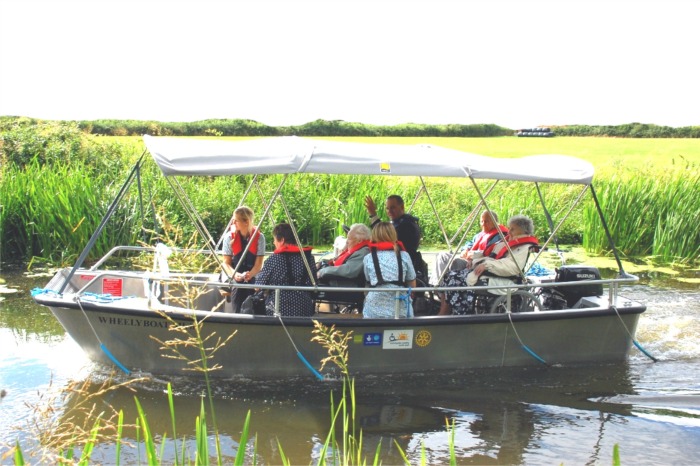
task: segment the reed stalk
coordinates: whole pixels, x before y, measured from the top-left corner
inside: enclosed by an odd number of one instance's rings
[[[125,388],[133,391],[132,385],[144,381],[143,377],[115,383],[112,376],[98,383],[91,377],[79,382],[72,381],[65,387],[55,390],[51,382],[46,392],[41,393],[39,399],[36,403],[29,405],[32,414],[24,430],[35,435],[40,449],[30,452],[32,457],[38,457],[38,463],[71,463],[75,461],[81,464],[87,464],[96,445],[117,438],[117,459],[118,457],[124,415],[109,405],[105,405],[100,401],[111,392]],[[17,444],[14,458],[15,464],[24,464],[24,456]],[[79,457],[75,459],[78,446],[81,446]]]
[[[597,195],[602,208],[605,213],[613,239],[619,251],[626,256],[633,257],[648,256],[651,260],[667,263],[691,264],[698,259],[700,252],[700,231],[696,228],[689,228],[700,210],[700,198],[695,193],[700,192],[700,174],[694,176],[676,171],[663,176],[654,176],[650,173],[642,173],[637,176],[615,175],[609,180],[605,180],[597,184]],[[590,204],[585,208],[584,219],[583,245],[588,251],[599,254],[611,250],[602,229],[594,206]]]

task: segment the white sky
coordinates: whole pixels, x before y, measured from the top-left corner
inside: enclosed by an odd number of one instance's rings
[[[512,129],[540,125],[650,123],[673,126],[700,125],[700,1],[690,0],[395,0],[239,1],[229,0],[0,0],[0,115],[19,115],[47,119],[127,119],[169,121],[192,121],[211,118],[247,118],[271,125],[293,125],[321,119],[392,125],[403,123],[495,123]]]

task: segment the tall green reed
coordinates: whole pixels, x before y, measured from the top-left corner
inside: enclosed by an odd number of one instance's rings
[[[6,167],[0,189],[0,252],[5,260],[28,260],[37,255],[54,263],[71,262],[79,254],[106,211],[123,178],[103,177],[86,169],[67,167],[45,170],[35,162],[22,168]],[[628,255],[653,255],[663,259],[690,262],[697,259],[697,235],[683,225],[698,213],[698,170],[691,166],[688,170],[630,176],[624,173],[601,173],[595,184],[616,243]],[[374,198],[382,218],[384,198],[390,194],[402,194],[409,210],[422,185],[419,179],[338,175],[302,175],[289,178],[282,195],[304,243],[318,247],[331,244],[343,225],[368,221],[363,199],[368,195]],[[170,222],[181,224],[186,234],[194,231],[183,210],[172,194],[169,185],[148,162],[142,171],[143,178],[141,198],[135,186],[131,189],[91,253],[90,259],[99,257],[116,244],[135,244],[137,239],[152,241],[153,237],[144,230],[158,230],[152,214],[157,207],[166,211]],[[445,240],[432,211],[435,205],[449,238],[455,233],[468,213],[477,206],[479,199],[469,180],[426,179],[432,205],[425,193],[420,196],[410,212],[421,219],[424,247],[445,245]],[[251,177],[181,179],[183,187],[199,210],[205,223],[216,240],[221,236]],[[524,214],[533,217],[538,237],[547,237],[549,228],[534,186],[500,181],[487,201],[504,223],[513,214]],[[599,223],[590,203],[585,209],[577,209],[558,234],[561,242],[571,244],[582,243],[589,252],[600,253],[608,249],[607,240],[600,236]],[[578,192],[579,186],[548,184],[540,186],[546,205],[556,225]],[[280,181],[280,175],[260,179],[263,201],[255,190],[245,201],[261,217],[265,203]],[[275,223],[287,221],[283,205],[279,201],[273,205],[270,217],[260,226],[268,232]],[[479,189],[485,193],[492,182],[478,181]]]
[[[675,171],[668,173],[641,173],[636,176],[614,175],[611,179],[599,181],[596,185],[596,192],[616,246],[621,253],[628,256],[651,256],[651,259],[668,263],[691,263],[700,257],[700,231],[695,227],[700,209],[700,197],[696,195],[700,190],[700,174]],[[586,206],[584,228],[584,247],[591,252],[600,253],[609,250],[608,242],[601,227],[594,204],[590,203]]]
[[[61,263],[73,260],[88,241],[103,216],[109,201],[104,180],[92,176],[86,171],[65,166],[47,170],[33,161],[24,170],[8,169],[0,193],[0,202],[3,206],[0,221],[3,235],[2,248],[4,257],[22,258],[27,260],[34,256],[42,257],[54,263]],[[103,253],[113,246],[115,239],[133,241],[139,230],[136,221],[137,214],[133,206],[121,206],[109,228],[95,245],[95,251]]]

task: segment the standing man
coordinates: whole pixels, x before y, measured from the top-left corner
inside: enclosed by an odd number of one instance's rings
[[[387,197],[385,204],[385,210],[396,231],[398,239],[402,244],[406,251],[410,256],[416,272],[424,272],[424,267],[421,254],[417,251],[420,243],[421,233],[419,223],[419,219],[405,212],[405,206],[402,197],[398,195],[391,195]],[[371,196],[366,196],[365,201],[365,206],[370,216],[370,225],[373,229],[381,220],[377,214],[377,209],[374,201]]]

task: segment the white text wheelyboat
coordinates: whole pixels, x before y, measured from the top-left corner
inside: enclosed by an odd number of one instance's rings
[[[138,370],[159,374],[180,374],[188,362],[163,356],[162,342],[173,339],[172,324],[190,325],[194,317],[202,323],[202,334],[224,338],[236,332],[232,339],[215,353],[210,365],[219,364],[218,376],[278,377],[316,374],[328,350],[312,340],[315,320],[352,334],[348,349],[350,370],[353,374],[390,373],[541,364],[585,364],[624,361],[635,341],[636,326],[645,306],[620,295],[620,287],[638,280],[624,271],[618,258],[619,272],[614,278],[600,279],[595,270],[575,270],[573,281],[525,280],[523,284],[496,287],[502,293],[496,306],[491,302],[474,315],[444,316],[417,313],[414,318],[366,319],[361,316],[322,312],[311,318],[247,315],[223,312],[222,292],[232,285],[220,280],[217,245],[177,180],[181,177],[256,175],[244,196],[255,191],[258,177],[282,174],[280,185],[268,201],[259,224],[263,224],[272,204],[278,202],[288,178],[304,173],[420,177],[425,192],[432,177],[448,177],[464,181],[465,189],[476,189],[482,202],[464,220],[472,223],[482,208],[489,208],[489,192],[481,193],[477,180],[505,180],[533,184],[562,183],[580,187],[577,203],[589,192],[598,206],[592,184],[593,168],[588,162],[555,154],[503,160],[437,147],[343,142],[287,137],[234,141],[144,137],[147,149],[208,244],[199,253],[210,256],[214,268],[193,272],[170,272],[167,262],[168,247],[118,246],[92,267],[83,267],[92,244],[87,245],[74,267],[60,270],[42,290],[33,294],[36,302],[49,308],[69,334],[94,361],[117,365],[125,371]],[[147,271],[104,267],[111,255],[126,250],[153,255],[154,269]],[[566,296],[578,292],[575,301],[554,307],[542,298],[554,289]],[[410,291],[428,300],[443,288],[424,284]],[[140,166],[149,160],[141,157],[119,195],[133,182]],[[113,213],[117,197],[93,237],[92,243]],[[182,348],[193,360],[199,358],[195,349]],[[559,226],[550,225],[553,237]],[[266,287],[273,293],[281,287]],[[317,285],[304,289],[319,291]],[[278,310],[286,303],[277,301]],[[487,292],[479,286],[474,292]]]

